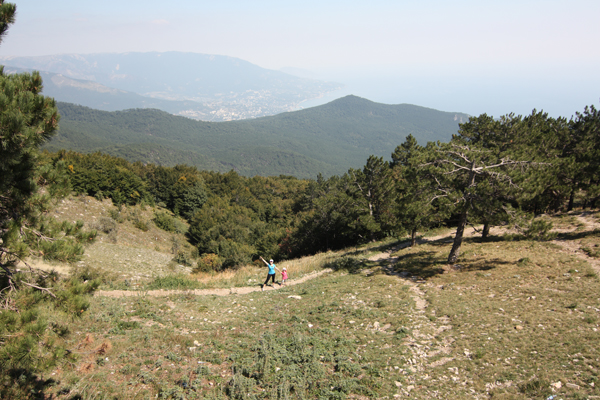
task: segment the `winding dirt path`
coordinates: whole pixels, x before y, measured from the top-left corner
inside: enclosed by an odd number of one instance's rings
[[[443,335],[443,339],[439,340],[444,331],[451,331],[453,327],[450,320],[447,316],[439,316],[432,320],[426,315],[429,305],[424,291],[431,290],[431,285],[415,280],[415,277],[406,276],[393,270],[398,258],[390,256],[392,253],[410,246],[410,242],[405,242],[400,245],[386,252],[379,253],[369,257],[369,261],[377,261],[386,274],[398,277],[403,280],[405,284],[409,286],[409,293],[415,304],[413,309],[407,313],[410,323],[410,333],[405,340],[406,347],[410,352],[405,358],[408,374],[404,376],[407,382],[404,384],[396,382],[401,397],[411,397],[411,391],[420,386],[419,377],[426,376],[430,370],[440,367],[454,360],[453,351],[454,338],[450,335]],[[452,234],[447,234],[420,240],[419,243],[423,243],[443,239],[452,240]],[[465,385],[463,394],[474,399],[485,398],[467,392]],[[472,235],[477,233],[473,228],[469,228],[465,235]],[[459,372],[456,367],[455,372],[455,379]]]
[[[598,275],[600,275],[600,262],[597,258],[591,257],[583,251],[580,241],[576,240],[563,240],[557,239],[552,241],[552,243],[556,244],[563,248],[566,251],[587,262]],[[589,213],[583,213],[576,216],[578,222],[585,226],[584,232],[590,232],[600,228],[600,223],[593,218],[591,218]],[[575,232],[575,230],[570,230],[566,232]]]
[[[218,296],[225,296],[233,294],[246,294],[254,292],[261,291],[260,286],[256,286],[234,287],[230,288],[214,289],[177,290],[156,290],[138,291],[116,290],[106,291],[100,290],[95,292],[93,296],[102,297],[106,297],[119,298],[124,297],[147,296],[160,297],[184,294],[203,296],[213,295]],[[278,290],[287,286],[297,285],[333,271],[330,269],[324,269],[324,270],[311,273],[298,279],[288,280],[285,286],[265,286],[265,291]]]

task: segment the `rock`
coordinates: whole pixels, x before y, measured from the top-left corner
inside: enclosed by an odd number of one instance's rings
[[[379,322],[374,322],[374,329],[379,329],[380,327],[380,326]]]
[[[576,384],[570,383],[566,383],[566,387],[577,390],[581,389],[580,388],[580,386]]]
[[[401,382],[395,381],[395,385],[398,387],[402,387],[402,383]]]
[[[520,325],[517,325],[513,328],[516,330],[521,330],[524,328]]]
[[[302,297],[298,295],[292,295],[288,296],[288,298],[297,299],[299,300],[303,298]]]
[[[558,389],[562,388],[562,383],[561,381],[557,381],[557,382],[551,384],[550,386],[556,389]]]

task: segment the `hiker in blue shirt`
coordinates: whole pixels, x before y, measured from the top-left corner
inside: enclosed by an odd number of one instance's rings
[[[264,286],[268,284],[270,278],[272,280],[273,285],[275,282],[275,277],[276,273],[275,270],[279,271],[279,270],[274,263],[273,259],[270,259],[270,262],[268,263],[261,257],[259,258],[267,265],[268,269],[268,274],[264,284],[261,285],[261,289],[264,290]]]

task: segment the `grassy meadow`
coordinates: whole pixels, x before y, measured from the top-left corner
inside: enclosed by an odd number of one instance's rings
[[[397,398],[440,399],[600,399],[598,376],[600,365],[600,284],[599,277],[600,214],[578,212],[547,218],[555,225],[555,239],[547,241],[530,241],[495,230],[485,243],[477,236],[467,236],[457,265],[444,264],[451,246],[452,231],[434,232],[411,249],[404,240],[393,240],[276,264],[287,267],[292,282],[317,271],[332,270],[298,284],[259,290],[267,271],[258,264],[227,273],[191,273],[191,268],[174,263],[169,254],[175,241],[185,246],[182,234],[168,234],[151,225],[151,209],[133,212],[150,226],[146,232],[135,227],[134,221],[124,218],[117,233],[101,233],[80,264],[72,268],[102,278],[101,293],[91,298],[89,308],[80,318],[65,320],[48,308],[47,319],[67,332],[60,340],[71,356],[39,377],[48,384],[45,395],[58,399],[387,399]],[[76,197],[58,209],[57,218],[85,218],[87,224],[112,212],[109,205]],[[156,297],[150,289],[212,289],[252,287],[244,294],[198,295],[189,290],[182,290]],[[135,293],[128,297],[105,295],[116,289]]]

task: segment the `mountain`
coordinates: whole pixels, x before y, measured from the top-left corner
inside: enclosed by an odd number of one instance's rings
[[[0,63],[6,65],[6,71],[37,70],[42,72],[45,84],[44,94],[64,102],[70,102],[107,111],[113,111],[134,108],[157,108],[170,113],[208,121],[237,120],[265,116],[298,109],[302,101],[320,97],[326,93],[339,89],[343,85],[311,79],[302,78],[279,71],[265,69],[240,59],[226,56],[176,52],[97,54],[81,55],[77,54],[30,57],[0,57]]]
[[[314,178],[319,173],[328,176],[342,174],[350,168],[361,168],[371,154],[389,159],[393,150],[411,133],[422,145],[429,141],[448,141],[458,129],[458,124],[469,119],[467,114],[444,112],[408,104],[392,105],[381,104],[354,96],[348,96],[321,106],[272,116],[242,121],[216,122],[197,121],[151,109],[140,109],[112,112],[101,111],[66,103],[58,103],[61,116],[59,134],[44,147],[49,150],[67,149],[82,152],[100,151],[132,161],[150,162],[162,165],[190,164],[202,169],[221,171],[234,170],[245,176],[292,175],[301,178]]]

